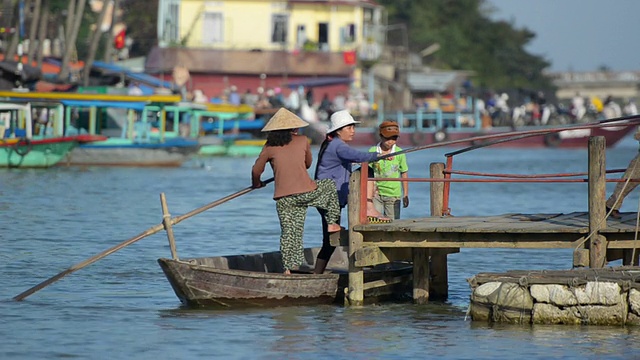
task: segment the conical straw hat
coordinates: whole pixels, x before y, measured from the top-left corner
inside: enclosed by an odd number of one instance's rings
[[[288,110],[284,108],[280,108],[271,118],[261,131],[263,132],[270,131],[290,129],[295,129],[308,126],[309,124],[301,119],[293,113]]]

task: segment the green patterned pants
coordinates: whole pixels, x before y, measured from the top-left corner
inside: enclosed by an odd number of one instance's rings
[[[292,269],[302,264],[304,260],[303,239],[304,226],[308,207],[310,206],[327,211],[327,221],[329,224],[336,223],[340,215],[341,210],[339,204],[336,187],[334,181],[330,179],[324,179],[316,181],[318,186],[316,190],[310,192],[282,197],[276,201],[276,207],[281,227],[280,250],[282,254],[284,269]]]

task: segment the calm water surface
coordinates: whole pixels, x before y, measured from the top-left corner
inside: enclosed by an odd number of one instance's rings
[[[0,170],[0,284],[0,358],[5,359],[186,359],[219,358],[231,359],[314,358],[397,359],[422,358],[457,359],[551,359],[637,359],[640,331],[634,328],[579,326],[515,326],[474,323],[465,318],[470,292],[466,279],[479,272],[519,269],[565,269],[571,267],[571,250],[466,249],[449,257],[450,296],[447,302],[420,306],[409,304],[383,304],[356,309],[331,306],[219,311],[182,308],[155,259],[171,256],[165,233],[158,233],[125,248],[42,289],[19,303],[10,298],[71,266],[124,241],[161,222],[160,192],[165,192],[172,215],[180,215],[249,186],[253,158],[215,158],[191,162],[177,169],[79,168],[55,168],[42,171],[28,170]],[[180,257],[222,255],[270,251],[278,249],[279,228],[270,186],[238,198],[185,221],[174,228]],[[540,213],[587,211],[587,184],[483,184],[453,183],[451,205],[453,215],[487,215],[513,212]],[[587,171],[587,150],[526,150],[484,149],[455,157],[454,168],[461,170],[525,174]],[[428,183],[411,183],[410,188],[411,207],[403,210],[403,217],[426,217],[429,208]],[[428,177],[428,163],[443,160],[446,150],[439,149],[409,154],[410,177]],[[607,152],[607,168],[625,168],[638,149],[632,137]],[[305,246],[320,246],[319,214],[312,208],[306,223]],[[622,211],[637,211],[639,194],[633,193],[625,202]]]

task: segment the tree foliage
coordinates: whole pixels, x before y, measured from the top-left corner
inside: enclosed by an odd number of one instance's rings
[[[157,30],[158,0],[147,0],[143,1],[137,0],[122,0],[123,16],[123,20],[127,27],[127,36],[131,37],[134,41],[130,50],[130,57],[141,56],[146,56],[157,43]]]
[[[550,64],[546,59],[528,53],[525,48],[535,37],[535,33],[526,28],[516,29],[513,24],[505,21],[495,21],[490,18],[493,8],[488,0],[379,0],[380,4],[385,6],[388,13],[388,24],[404,23],[408,28],[409,46],[411,51],[418,52],[435,43],[440,44],[440,49],[424,60],[434,67],[455,70],[474,70],[476,85],[486,88],[501,89],[548,89],[552,88],[551,81],[542,73]]]

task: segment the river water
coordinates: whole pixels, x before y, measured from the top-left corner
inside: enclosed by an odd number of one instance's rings
[[[465,316],[471,292],[466,279],[479,272],[521,269],[567,269],[571,267],[571,250],[464,249],[449,256],[450,295],[448,301],[420,306],[409,303],[373,305],[357,308],[326,306],[239,310],[186,309],[181,306],[155,259],[171,256],[165,232],[147,237],[42,289],[19,303],[10,298],[70,267],[161,223],[162,217],[159,194],[165,192],[172,216],[180,215],[249,186],[253,158],[214,158],[192,161],[177,169],[93,168],[54,168],[46,170],[0,170],[0,284],[0,359],[190,359],[213,358],[235,359],[312,358],[390,359],[429,358],[450,359],[510,359],[516,356],[528,359],[628,359],[638,357],[640,330],[635,328],[579,326],[518,326],[470,322]],[[270,251],[278,249],[279,229],[271,185],[235,199],[180,223],[174,229],[180,257],[224,255]],[[587,185],[579,183],[557,184],[504,183],[492,184],[453,183],[450,207],[454,215],[485,215],[509,213],[563,213],[587,210]],[[526,174],[584,172],[587,168],[587,150],[535,149],[484,149],[456,156],[454,169],[473,171]],[[428,183],[410,183],[410,208],[403,209],[402,218],[427,216],[429,210]],[[434,149],[409,154],[410,177],[428,177],[429,162],[444,161],[443,154],[452,149]],[[607,169],[624,168],[637,151],[638,143],[629,137],[607,152]],[[320,218],[312,208],[306,222],[305,246],[320,246]],[[623,205],[622,211],[637,211],[639,195],[634,191]],[[609,194],[614,184],[607,184]]]

